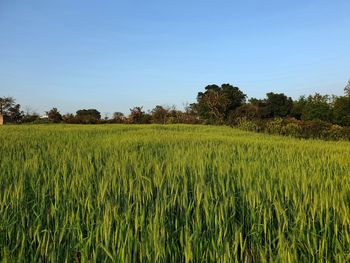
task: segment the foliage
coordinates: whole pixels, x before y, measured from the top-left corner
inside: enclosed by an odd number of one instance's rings
[[[11,97],[1,97],[0,100],[0,114],[3,115],[7,115],[8,113],[10,108],[14,105],[15,105],[15,100]]]
[[[99,111],[95,109],[91,109],[85,110],[87,109],[81,109],[83,110],[79,110],[76,112],[75,121],[76,123],[87,124],[94,124],[98,122],[101,118],[101,115]]]
[[[167,118],[169,114],[169,110],[164,108],[163,106],[158,105],[151,111],[152,119],[153,123],[161,124],[165,124],[167,122]]]
[[[348,97],[350,97],[350,81],[349,79],[348,83],[344,89],[345,95]]]
[[[229,119],[229,123],[235,123],[235,120],[241,118],[245,118],[249,120],[259,119],[261,118],[261,114],[259,106],[255,104],[251,103],[246,103],[248,104],[244,104],[239,107],[233,112],[230,115]]]
[[[314,120],[310,121],[307,121],[301,122],[302,132],[301,137],[305,138],[324,139],[331,139],[329,138],[328,137],[328,131],[332,125],[326,122],[319,120]]]
[[[301,97],[297,100],[293,101],[293,105],[290,116],[299,120],[301,120],[303,115],[305,112],[305,107],[307,102],[305,96],[299,96]]]
[[[272,134],[282,134],[284,133],[283,124],[283,119],[281,118],[275,118],[268,121],[267,120],[265,131]]]
[[[350,96],[348,97],[346,96],[336,97],[333,106],[334,122],[340,125],[346,126],[350,126]]]
[[[126,123],[126,119],[123,113],[119,112],[115,112],[113,115],[113,117],[111,121],[113,123]]]
[[[258,132],[262,129],[261,128],[257,122],[250,120],[244,117],[241,117],[236,119],[236,124],[235,126],[243,130],[250,131]]]
[[[265,120],[249,120],[245,118],[239,118],[237,123],[232,125],[243,130],[259,132],[263,132],[271,134],[276,134],[308,139],[309,138],[313,139],[336,140],[350,140],[350,128],[337,125],[333,125],[329,123],[322,121],[315,120],[311,121],[302,121],[291,118],[287,119],[277,118]]]
[[[13,122],[17,122],[17,123],[21,121],[23,117],[23,113],[20,108],[20,104],[16,104],[16,100],[11,97],[0,97],[0,115],[3,115],[7,117],[6,119],[7,119]]]
[[[101,114],[95,109],[77,111],[76,115],[71,114],[61,115],[55,107],[48,113],[50,121],[72,124],[102,124],[106,123],[133,124],[175,124],[179,123],[188,124],[214,124],[236,126],[243,129],[269,133],[306,138],[337,139],[348,139],[348,134],[346,126],[350,126],[350,97],[345,87],[346,96],[333,96],[317,94],[308,96],[303,96],[294,101],[283,93],[268,92],[264,99],[251,98],[246,104],[246,96],[240,89],[229,84],[218,85],[214,84],[205,87],[205,91],[197,94],[197,103],[186,104],[183,111],[177,110],[175,106],[171,107],[166,107],[158,105],[150,111],[145,112],[141,106],[130,109],[130,115],[126,117],[120,112],[115,112],[112,118],[101,120]],[[39,114],[27,114],[23,117],[19,104],[15,104],[14,98],[0,98],[0,110],[7,113],[6,117],[19,122],[41,123],[46,121],[39,120]]]
[[[56,123],[58,123],[62,121],[62,116],[58,110],[57,108],[52,108],[51,110],[47,112],[48,119],[53,122]]]
[[[23,117],[21,121],[23,123],[33,123],[37,121],[38,121],[39,117],[40,117],[38,113],[34,112],[28,113],[30,112],[26,113]]]
[[[302,137],[303,130],[301,125],[300,125],[296,119],[289,119],[289,120],[284,123],[286,123],[285,126],[282,127],[282,135],[284,135],[296,137]]]
[[[197,96],[197,102],[196,106],[198,113],[201,118],[206,120],[210,123],[223,123],[228,118],[230,113],[240,106],[245,102],[246,96],[240,89],[229,84],[222,84],[221,87],[214,85],[210,85],[205,88],[205,92],[199,92]]]
[[[262,117],[269,118],[281,117],[285,117],[289,115],[291,111],[293,106],[293,102],[291,98],[282,93],[278,94],[276,93],[270,92],[266,94],[267,98],[263,101],[262,113]]]
[[[74,115],[70,113],[63,115],[62,118],[63,122],[66,123],[71,124],[76,123],[76,121]]]
[[[197,107],[197,106],[194,102],[193,104],[189,104],[185,105],[185,110],[182,114],[182,112],[178,112],[179,120],[178,124],[179,123],[192,124],[197,124],[201,123],[198,112]]]
[[[270,92],[266,94],[266,99],[260,99],[252,98],[249,100],[250,110],[247,114],[253,114],[257,117],[254,118],[269,118],[282,117],[286,117],[290,115],[293,108],[293,100],[289,97],[282,93],[276,93]]]
[[[144,108],[142,107],[135,107],[131,109],[130,110],[129,119],[130,123],[135,124],[147,124],[151,123],[151,119],[152,119],[151,115],[146,113],[142,110]]]
[[[321,95],[318,93],[314,94],[316,95],[311,95],[307,97],[304,108],[302,114],[301,119],[306,120],[314,120],[330,122],[332,121],[332,109],[330,103],[330,96],[326,95]]]

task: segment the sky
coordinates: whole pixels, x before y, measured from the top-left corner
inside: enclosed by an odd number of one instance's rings
[[[291,1],[271,0],[191,1],[147,0],[110,1],[84,0],[0,0],[0,96],[13,96],[23,108],[42,113],[56,106],[62,113],[73,112],[85,108],[96,108],[104,115],[119,111],[126,113],[134,106],[142,106],[146,109],[151,109],[156,105],[175,105],[182,109],[184,104],[195,102],[198,91],[203,91],[206,85],[228,83],[237,86],[250,97],[263,98],[268,91],[283,93],[294,98],[315,93],[341,95],[350,75],[350,0],[297,0]]]

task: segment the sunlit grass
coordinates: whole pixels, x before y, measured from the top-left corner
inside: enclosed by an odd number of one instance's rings
[[[139,126],[135,125],[83,126],[63,125],[29,126],[0,126],[0,256],[2,260],[12,262],[96,262],[313,262],[350,262],[350,144],[346,142],[328,142],[312,140],[303,140],[245,132],[225,127],[178,125],[161,126],[153,125]]]

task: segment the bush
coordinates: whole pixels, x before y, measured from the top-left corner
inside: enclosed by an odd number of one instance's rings
[[[350,127],[344,127],[337,125],[333,125],[329,123],[322,121],[300,121],[293,118],[284,119],[280,118],[276,118],[271,120],[249,120],[244,117],[236,119],[233,125],[231,122],[231,125],[243,130],[250,131],[259,132],[263,132],[271,134],[276,134],[280,135],[291,136],[301,138],[308,138],[330,140],[350,140]]]
[[[238,118],[237,121],[237,127],[243,130],[250,131],[252,131],[259,132],[260,130],[258,123],[254,121],[246,119],[245,117],[241,118]]]
[[[342,127],[338,125],[331,125],[328,130],[327,133],[327,139],[335,140],[339,140],[343,139],[343,127]]]
[[[328,139],[328,131],[331,125],[331,124],[328,123],[323,121],[316,120],[314,121],[307,121],[301,122],[301,126],[302,130],[301,137],[305,138],[324,139]]]
[[[266,127],[265,129],[267,133],[274,134],[283,134],[283,119],[281,118],[275,118],[272,120],[267,121]]]
[[[286,135],[296,137],[301,137],[302,133],[302,129],[298,122],[293,121],[291,122],[287,122],[287,123],[283,128],[283,134]]]
[[[343,127],[342,134],[342,139],[350,141],[350,127]]]

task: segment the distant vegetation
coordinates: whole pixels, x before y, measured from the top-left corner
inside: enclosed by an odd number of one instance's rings
[[[183,125],[48,125],[10,125],[0,128],[0,257],[3,262],[350,262],[350,180],[349,143],[300,140],[247,132],[222,126]]]
[[[247,101],[247,96],[240,89],[229,84],[215,85],[210,85],[197,95],[197,102],[187,105],[184,110],[179,110],[174,107],[158,105],[152,110],[146,111],[141,107],[133,107],[127,117],[122,112],[115,112],[111,118],[102,118],[100,112],[95,109],[82,109],[73,114],[69,113],[62,115],[56,107],[49,110],[43,118],[39,114],[28,111],[24,113],[14,99],[9,97],[0,98],[0,113],[6,117],[7,122],[18,123],[46,123],[51,122],[56,123],[85,124],[119,123],[134,124],[174,124],[178,123],[193,124],[229,125],[252,131],[263,132],[307,138],[336,139],[350,140],[350,80],[344,91],[344,96],[326,95],[316,94],[307,96],[303,96],[295,100],[282,93],[269,92],[264,99],[251,98]]]

